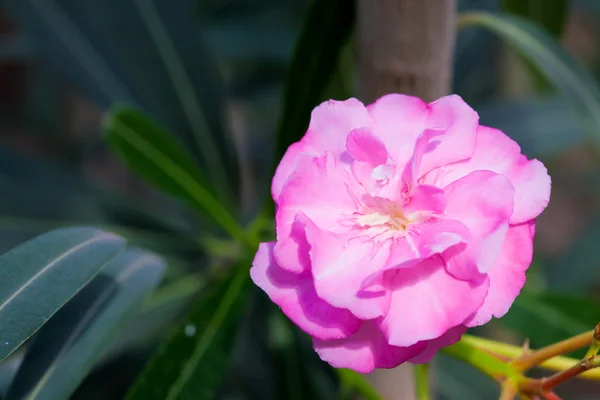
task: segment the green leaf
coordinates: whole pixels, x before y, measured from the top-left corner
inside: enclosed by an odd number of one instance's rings
[[[553,97],[538,99],[525,97],[509,100],[505,99],[486,103],[477,109],[482,125],[492,126],[503,131],[519,144],[523,153],[529,157],[542,158],[555,155],[568,149],[581,144],[587,137],[578,120],[576,115],[566,102],[559,98]]]
[[[202,286],[203,280],[194,275],[186,275],[157,289],[143,304],[137,314],[128,321],[107,353],[103,358],[104,362],[115,358],[123,352],[155,345],[159,337],[172,326],[173,322],[184,316],[183,312],[188,309],[193,300],[198,294]]]
[[[207,49],[198,28],[200,24],[193,0],[170,2],[155,0],[107,0],[87,2],[56,0],[8,0],[2,3],[9,16],[16,20],[19,27],[32,41],[40,57],[102,106],[108,107],[116,103],[126,103],[140,107],[180,137],[201,163],[202,168],[208,171],[211,183],[221,193],[232,194],[236,187],[238,170],[233,143],[226,135],[223,120],[225,113],[223,84],[215,61]]]
[[[556,37],[560,37],[563,31],[568,14],[569,4],[569,0],[503,0],[502,4],[504,9],[512,14],[524,17],[538,24]]]
[[[231,236],[240,241],[244,240],[244,233],[237,221],[207,187],[205,182],[184,149],[158,127],[151,122],[141,113],[128,107],[118,107],[109,112],[104,122],[104,133],[108,143],[123,159],[133,170],[160,188],[183,199],[207,217],[223,227]]]
[[[99,358],[112,342],[119,330],[148,294],[158,283],[165,269],[164,261],[153,254],[142,250],[131,249],[121,253],[85,288],[64,307],[41,329],[29,348],[22,365],[9,390],[6,399],[67,399],[94,366]]]
[[[185,322],[177,328],[161,347],[127,395],[126,400],[164,400],[187,399],[201,400],[215,398],[215,393],[221,384],[223,376],[227,368],[230,351],[237,332],[237,327],[245,302],[247,285],[249,281],[248,267],[243,263],[236,267],[233,275],[221,283],[216,283],[207,286],[211,291],[200,298],[195,308]]]
[[[355,12],[354,2],[345,0],[313,0],[306,14],[291,62],[286,81],[281,115],[279,120],[276,161],[280,159],[291,144],[301,139],[307,129],[311,111],[314,107],[324,100],[323,96],[338,67],[338,59],[353,29]]]
[[[549,285],[553,290],[564,291],[568,290],[573,291],[575,290],[584,292],[595,288],[600,274],[600,255],[598,251],[598,241],[600,238],[600,215],[590,215],[585,226],[581,231],[576,234],[572,245],[557,258],[553,260],[546,265],[546,272]],[[581,186],[590,191],[598,180],[596,176],[592,177],[579,176],[578,178],[583,180],[577,183]],[[570,271],[566,274],[565,275],[565,271]]]
[[[504,14],[493,14],[482,12],[471,12],[460,15],[459,23],[462,28],[471,26],[484,28],[493,32],[513,46],[553,85],[569,106],[571,106],[582,121],[584,128],[596,143],[600,146],[600,93],[597,85],[591,74],[547,33],[529,21],[522,18]]]
[[[37,237],[19,246],[0,257],[0,322],[0,361],[4,359],[22,344],[83,287],[108,263],[124,244],[124,239],[111,233],[91,228],[70,228],[56,230]]]
[[[600,322],[600,304],[594,300],[586,297],[557,293],[551,293],[535,294],[523,291],[518,297],[507,314],[500,320],[502,324],[526,338],[530,339],[533,348],[539,348],[556,342],[592,329]]]

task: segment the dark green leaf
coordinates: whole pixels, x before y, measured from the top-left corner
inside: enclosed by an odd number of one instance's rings
[[[104,124],[105,137],[110,146],[115,150],[132,169],[160,188],[183,199],[210,219],[221,225],[225,229],[236,239],[241,239],[244,235],[238,223],[221,201],[217,200],[207,187],[205,182],[191,160],[187,156],[186,151],[164,132],[140,113],[130,108],[117,108],[108,114]]]
[[[194,275],[187,275],[156,290],[152,295],[141,307],[138,313],[128,321],[111,348],[103,358],[104,363],[114,358],[125,351],[142,348],[155,344],[160,335],[169,329],[174,322],[183,316],[183,312],[188,309],[192,301],[198,294],[202,286],[202,279]]]
[[[547,263],[546,270],[549,285],[552,289],[563,291],[570,290],[585,291],[596,287],[600,273],[600,254],[598,251],[598,242],[600,239],[600,215],[590,215],[586,225],[575,237],[572,245],[555,260]],[[588,181],[579,182],[579,184],[588,188],[592,188],[597,179],[591,179]]]
[[[108,232],[90,228],[70,228],[56,230],[40,236],[14,249],[0,257],[0,322],[0,360],[4,359],[24,342],[85,285],[108,263],[124,244],[124,239]]]
[[[69,397],[108,347],[123,324],[142,302],[148,293],[158,284],[165,267],[164,261],[151,253],[135,249],[131,249],[121,253],[85,288],[54,316],[40,331],[29,348],[23,363],[7,395],[6,399],[64,399]]]
[[[341,52],[351,33],[354,22],[354,2],[346,0],[313,0],[310,5],[304,20],[287,76],[282,109],[278,129],[276,162],[282,157],[289,145],[301,139],[308,126],[311,110],[323,100],[324,93],[338,66],[338,62]]]
[[[237,327],[245,302],[245,295],[249,277],[247,266],[241,263],[230,278],[219,284],[215,283],[208,286],[211,291],[200,298],[196,306],[185,323],[177,328],[161,347],[127,395],[127,400],[159,400],[192,399],[197,400],[214,399],[216,390],[220,387],[229,359],[230,350],[237,332]]]
[[[510,329],[531,340],[532,347],[539,348],[556,342],[592,329],[600,322],[600,304],[589,298],[574,295],[553,293],[536,294],[524,291],[518,297],[508,313],[500,321]]]
[[[539,99],[524,98],[509,100],[503,100],[485,104],[477,109],[482,125],[494,127],[501,130],[515,140],[521,147],[523,153],[530,157],[540,158],[552,156],[582,143],[587,137],[577,120],[577,116],[561,98],[552,98]]]
[[[504,9],[512,14],[524,17],[538,24],[556,37],[560,37],[565,25],[568,16],[569,4],[569,0],[504,0],[502,2]]]
[[[236,187],[237,171],[232,142],[227,138],[223,124],[224,112],[223,92],[215,63],[207,52],[199,31],[199,24],[193,0],[170,2],[154,0],[113,0],[91,1],[55,0],[6,0],[4,4],[8,14],[16,20],[20,29],[29,35],[43,59],[105,107],[122,102],[139,106],[180,137],[210,173],[210,181],[217,190],[229,192]]]
[[[600,94],[597,84],[588,71],[563,48],[554,38],[531,22],[524,19],[506,14],[493,14],[481,12],[464,13],[459,20],[461,27],[472,26],[482,27],[490,30],[513,46],[521,53],[523,57],[530,61],[557,90],[564,100],[582,120],[583,126],[599,146],[600,144]]]

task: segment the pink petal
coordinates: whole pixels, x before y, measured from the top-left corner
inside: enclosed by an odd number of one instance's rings
[[[490,281],[490,288],[483,304],[480,309],[467,320],[466,325],[470,327],[482,325],[490,321],[492,317],[500,318],[507,312],[525,283],[526,277],[525,273],[531,263],[533,252],[533,241],[532,226],[535,226],[535,222],[531,221],[523,224],[510,226],[496,264],[488,274]]]
[[[329,100],[319,105],[312,111],[310,124],[307,132],[300,142],[295,143],[290,146],[281,161],[276,171],[271,190],[274,202],[278,204],[281,191],[285,183],[296,168],[299,155],[303,153],[314,156],[322,155],[326,151],[330,152],[337,161],[346,150],[345,146],[348,133],[354,129],[372,125],[373,121],[367,110],[361,102],[352,98],[344,101]]]
[[[352,336],[344,339],[334,340],[325,340],[313,339],[313,345],[322,360],[337,368],[348,368],[360,373],[370,373],[376,368],[393,368],[418,355],[426,346],[425,342],[408,347],[398,347],[389,345],[380,331],[372,321],[365,321],[358,332]]]
[[[279,267],[291,272],[301,274],[310,272],[310,255],[309,257],[310,246],[306,238],[305,229],[305,220],[297,215],[292,224],[289,235],[276,243],[273,250],[274,258]]]
[[[306,215],[321,229],[348,230],[340,223],[356,211],[357,207],[346,182],[350,174],[341,167],[337,167],[332,155],[326,152],[323,156],[314,158],[304,155],[298,160],[298,167],[289,178],[281,192],[279,199],[279,204],[276,214],[276,230],[278,243],[275,249],[275,258],[282,268],[295,272],[300,272],[306,269],[307,261],[304,257],[305,253],[302,249],[304,241],[302,229],[295,220],[299,211]]]
[[[414,364],[421,364],[430,362],[433,357],[441,348],[449,346],[459,341],[464,333],[467,331],[467,327],[463,325],[458,325],[458,326],[451,328],[438,338],[426,341],[426,346],[425,350],[408,361]]]
[[[403,178],[405,182],[410,189],[410,193],[412,193],[412,189],[417,185],[417,179],[421,176],[420,169],[423,156],[428,152],[434,151],[439,143],[435,142],[431,140],[437,136],[445,134],[445,131],[438,130],[426,129],[417,139],[412,157],[405,167],[403,174]]]
[[[493,266],[500,251],[508,226],[508,221],[512,213],[514,188],[508,179],[491,171],[476,171],[446,186],[445,191],[447,201],[446,210],[446,215],[450,218],[463,222],[468,228],[471,234],[471,239],[465,250],[455,249],[451,252],[444,255],[449,272],[459,279],[474,279],[480,274],[488,272]]]
[[[271,189],[272,198],[277,205],[281,191],[284,185],[296,167],[296,164],[301,154],[305,153],[308,155],[316,155],[316,152],[308,144],[307,146],[305,139],[289,146],[277,168],[272,182]]]
[[[413,193],[408,204],[405,207],[405,213],[410,214],[416,212],[428,212],[436,214],[440,214],[444,212],[446,205],[445,195],[443,190],[431,185],[419,185],[414,188]]]
[[[429,141],[428,150],[423,156],[419,170],[420,176],[437,167],[469,158],[474,153],[476,142],[476,132],[479,120],[478,114],[457,95],[444,96],[428,105],[430,113],[427,125],[427,129],[446,131],[444,135],[435,136]]]
[[[375,102],[367,107],[368,111],[375,121],[375,124],[372,128],[376,136],[380,138],[385,145],[390,156],[395,161],[397,165],[403,165],[407,163],[413,153],[415,142],[417,138],[426,128],[429,111],[426,103],[416,97],[397,94],[391,94],[382,97]]]
[[[344,235],[338,235],[313,227],[307,226],[307,238],[311,246],[311,261],[315,288],[318,296],[333,306],[350,310],[356,316],[361,319],[371,319],[384,315],[388,310],[389,299],[385,290],[366,290],[361,287],[362,281],[369,275],[380,269],[384,266],[389,254],[389,244],[385,243],[378,247],[371,241],[364,241],[360,238],[349,239]]]
[[[254,283],[267,293],[272,301],[280,306],[282,310],[294,323],[311,336],[325,340],[343,338],[353,334],[360,328],[361,322],[348,311],[333,307],[317,297],[310,275],[299,275],[288,272],[278,267],[273,258],[274,241],[270,243],[261,243],[254,259],[250,274]]]
[[[435,339],[442,335],[449,329],[462,323],[482,305],[488,289],[489,281],[485,278],[478,282],[458,280],[447,272],[443,262],[439,256],[435,256],[411,268],[396,269],[395,276],[389,278],[389,285],[392,295],[389,311],[380,324],[381,329],[387,338],[389,343],[396,346],[409,346],[421,341]]]
[[[423,182],[443,187],[463,177],[476,170],[489,170],[505,176],[509,179],[515,188],[514,205],[514,210],[510,220],[511,224],[521,223],[537,217],[548,204],[551,186],[551,181],[546,169],[541,162],[535,160],[529,160],[521,154],[521,150],[517,143],[500,131],[489,127],[479,126],[477,133],[477,143],[473,156],[468,160],[442,167],[432,171],[423,178]]]
[[[351,131],[347,137],[346,142],[346,149],[356,160],[366,162],[370,164],[374,167],[386,163],[388,154],[384,144],[376,137],[372,133],[370,129],[366,128],[359,128]]]
[[[410,228],[415,230],[409,235],[395,239],[392,243],[390,251],[390,255],[384,268],[377,270],[362,281],[361,287],[365,288],[370,288],[385,272],[400,268],[409,268],[436,254],[441,254],[450,248],[457,245],[468,243],[470,234],[466,226],[458,221],[441,219],[433,219],[430,221]]]

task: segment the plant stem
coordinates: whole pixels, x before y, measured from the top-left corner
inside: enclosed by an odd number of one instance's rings
[[[498,356],[510,359],[517,359],[523,355],[523,349],[517,346],[512,345],[470,335],[464,335],[461,340],[483,350],[493,353]],[[581,361],[573,358],[562,356],[556,356],[541,363],[538,367],[553,371],[562,371],[572,367],[580,363]],[[579,378],[600,381],[600,369],[592,369],[579,376]]]
[[[512,365],[516,370],[524,371],[540,364],[543,362],[556,356],[565,354],[590,345],[593,339],[593,331],[589,331],[556,343],[532,352],[521,357],[513,362]]]
[[[429,391],[429,364],[418,364],[414,366],[417,400],[430,400]]]
[[[600,357],[595,357],[583,361],[566,370],[557,373],[547,378],[535,379],[527,379],[520,382],[519,388],[522,392],[534,395],[542,395],[550,391],[557,386],[591,369],[600,367]]]
[[[514,400],[517,394],[517,387],[513,381],[511,380],[506,380],[502,385],[502,390],[500,395],[499,400]]]
[[[441,351],[472,366],[497,381],[506,378],[511,378],[517,380],[522,378],[519,372],[514,369],[510,364],[503,361],[463,339],[450,346],[444,347]]]

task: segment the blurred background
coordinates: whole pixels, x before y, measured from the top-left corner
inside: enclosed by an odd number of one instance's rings
[[[275,141],[285,103],[286,78],[310,1],[302,0],[5,0],[0,11],[0,251],[5,251],[38,234],[65,225],[92,225],[112,230],[168,259],[169,267],[162,285],[130,322],[72,396],[76,399],[121,399],[158,346],[202,297],[206,274],[235,261],[240,248],[224,239],[224,234],[165,190],[157,190],[136,167],[127,166],[107,144],[106,111],[117,106],[134,106],[153,123],[174,135],[209,174],[216,174],[214,191],[233,201],[236,216],[244,225],[253,221],[266,202],[276,151]],[[597,93],[600,75],[600,2],[592,0],[556,1],[550,15],[523,12],[552,42],[550,48],[560,47],[577,65],[573,70],[577,83],[555,71],[549,76],[526,54],[528,48],[490,30],[465,28],[458,34],[454,62],[453,90],[479,112],[482,124],[498,127],[519,143],[525,155],[544,161],[554,181],[550,206],[538,220],[535,261],[529,272],[525,291],[505,318],[493,322],[474,333],[520,345],[528,336],[531,347],[539,347],[592,328],[600,321],[600,160],[597,146],[600,127],[587,124],[577,111],[583,102],[587,115],[600,115],[599,100],[583,101],[577,97],[576,84]],[[261,294],[250,291],[231,350],[218,356],[226,360],[226,377],[209,398],[248,399],[308,399],[357,398],[341,379],[313,355],[309,342],[276,313]],[[495,385],[458,362],[442,355],[436,358],[434,375],[437,399],[497,399]],[[354,94],[353,34],[341,46],[327,90],[315,97],[346,98]],[[577,381],[558,390],[568,399],[598,399],[600,385]],[[0,393],[6,394],[24,356],[22,350],[0,364]],[[460,0],[459,11],[507,12],[500,0]],[[210,148],[220,155],[220,168],[210,161]],[[211,132],[198,139],[197,132]]]

